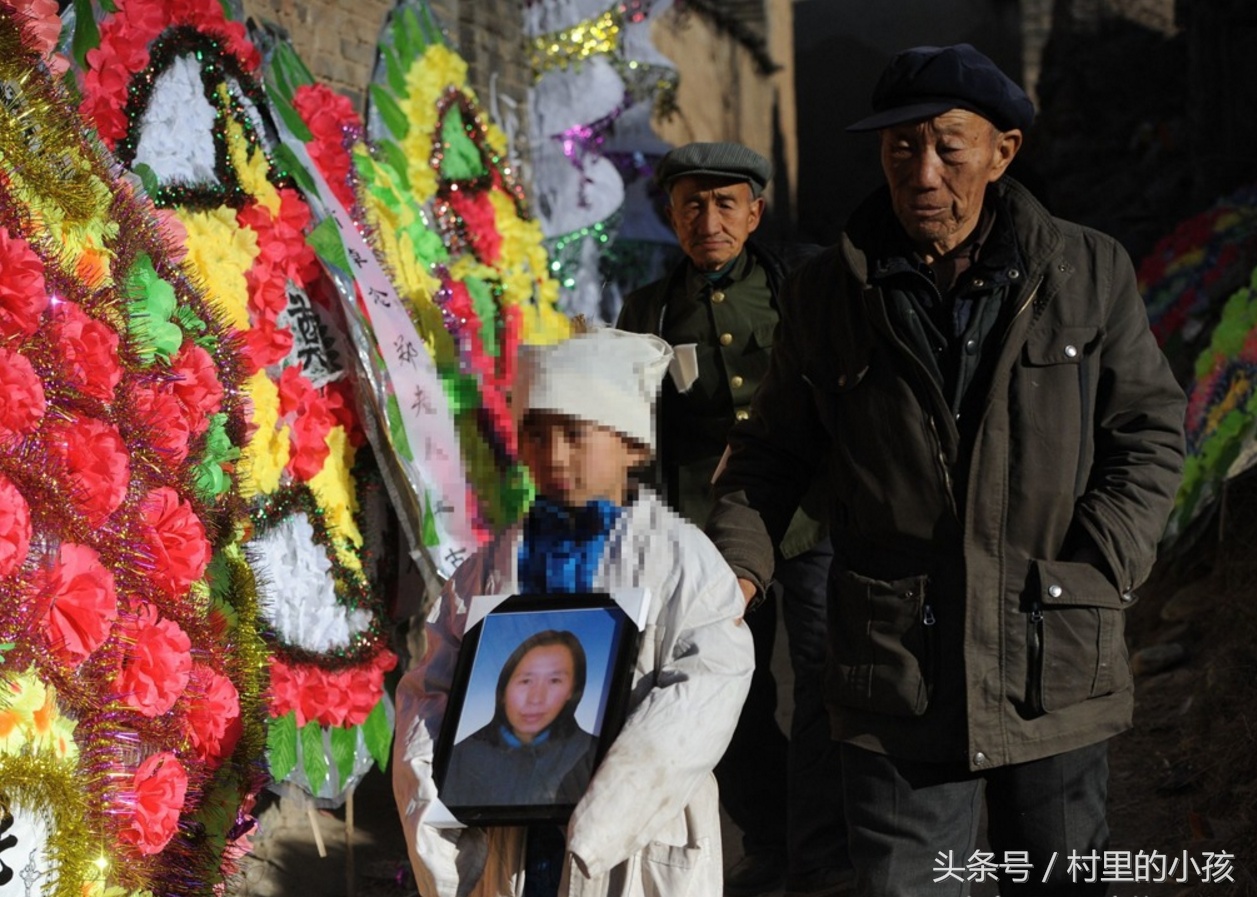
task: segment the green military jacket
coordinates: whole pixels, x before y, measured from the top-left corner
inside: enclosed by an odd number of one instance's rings
[[[684,518],[702,527],[714,503],[711,481],[726,447],[728,432],[735,422],[749,417],[753,395],[766,373],[778,319],[777,294],[785,275],[780,260],[763,249],[749,244],[727,274],[713,281],[684,259],[666,277],[628,294],[616,325],[622,330],[659,335],[673,346],[695,345],[698,377],[687,391],[680,392],[671,377],[665,379],[659,409],[660,471],[664,495]],[[784,557],[792,557],[813,547],[824,535],[820,512],[824,505],[819,486],[803,502],[779,547]]]

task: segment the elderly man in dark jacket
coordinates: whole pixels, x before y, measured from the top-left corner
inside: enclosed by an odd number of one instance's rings
[[[818,464],[832,465],[835,493],[829,516],[836,556],[830,579],[827,699],[843,759],[850,849],[862,895],[963,894],[973,876],[995,871],[1001,894],[1102,894],[1105,889],[1068,857],[1105,849],[1108,739],[1131,725],[1133,687],[1123,636],[1123,613],[1148,572],[1181,474],[1184,398],[1150,332],[1129,259],[1115,240],[1053,217],[1005,173],[1034,114],[1024,92],[971,46],[904,50],[892,60],[874,91],[874,115],[851,129],[880,131],[882,166],[888,182],[856,211],[839,243],[798,270],[782,296],[782,327],[749,419],[735,426],[708,531],[752,595],[773,577],[773,546]],[[993,858],[973,853],[983,789]]]
[[[664,385],[660,403],[660,471],[667,500],[684,518],[702,526],[713,504],[711,481],[734,422],[748,417],[752,397],[767,371],[778,317],[777,299],[791,262],[808,254],[802,246],[772,251],[751,241],[766,203],[761,194],[771,176],[771,163],[749,148],[733,143],[690,143],[668,152],[657,169],[657,181],[668,193],[668,215],[686,257],[665,277],[627,296],[617,327],[661,336],[675,347],[677,374]],[[787,897],[836,897],[852,879],[846,852],[839,751],[829,735],[821,684],[825,659],[825,585],[832,553],[820,522],[820,485],[809,493],[780,542],[777,580],[795,683],[790,739],[784,737],[776,721],[777,687],[769,667],[776,633],[776,607],[772,604],[746,618],[755,642],[757,669],[732,742],[716,770],[723,807],[743,832],[743,857],[725,875],[727,897],[752,897],[785,886]]]

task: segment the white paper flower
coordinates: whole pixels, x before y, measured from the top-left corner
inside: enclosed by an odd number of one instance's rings
[[[192,55],[178,57],[155,81],[148,106],[140,120],[139,137],[133,167],[143,164],[150,166],[161,184],[174,183],[186,185],[217,184],[215,144],[213,133],[215,111],[205,95],[200,65]]]
[[[314,530],[307,516],[300,512],[272,526],[248,545],[254,568],[260,575],[259,592],[268,621],[283,643],[309,651],[321,653],[350,647],[352,635],[368,630],[372,619],[369,610],[352,610],[340,604],[335,593],[332,565],[323,548],[315,540]]]

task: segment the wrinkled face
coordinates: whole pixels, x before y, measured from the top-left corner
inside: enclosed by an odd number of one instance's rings
[[[947,253],[966,239],[975,229],[981,212],[986,186],[1001,177],[1019,149],[1022,135],[1020,131],[999,132],[987,119],[966,110],[954,109],[931,119],[892,126],[881,130],[881,163],[890,188],[893,209],[899,221],[927,262]]]
[[[648,450],[627,440],[614,430],[587,421],[549,412],[529,412],[523,421],[520,437],[520,454],[531,473],[539,494],[570,507],[582,507],[592,500],[604,499],[623,506],[630,470],[650,459]]]
[[[703,271],[716,271],[738,256],[751,233],[758,227],[764,206],[764,198],[754,198],[750,185],[744,182],[732,182],[708,176],[688,176],[676,179],[670,187],[667,214],[682,249],[696,267]]]
[[[556,719],[574,692],[574,662],[570,651],[565,645],[557,644],[539,646],[531,649],[522,658],[510,677],[504,693],[504,701],[506,718],[514,734],[521,742],[528,744]]]

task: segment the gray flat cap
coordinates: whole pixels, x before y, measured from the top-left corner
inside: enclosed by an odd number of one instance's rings
[[[694,142],[671,150],[661,160],[655,174],[656,182],[665,190],[670,189],[672,182],[681,177],[690,176],[706,176],[727,178],[731,180],[748,182],[754,196],[758,197],[772,176],[772,167],[770,162],[758,153],[740,144],[728,142]]]

